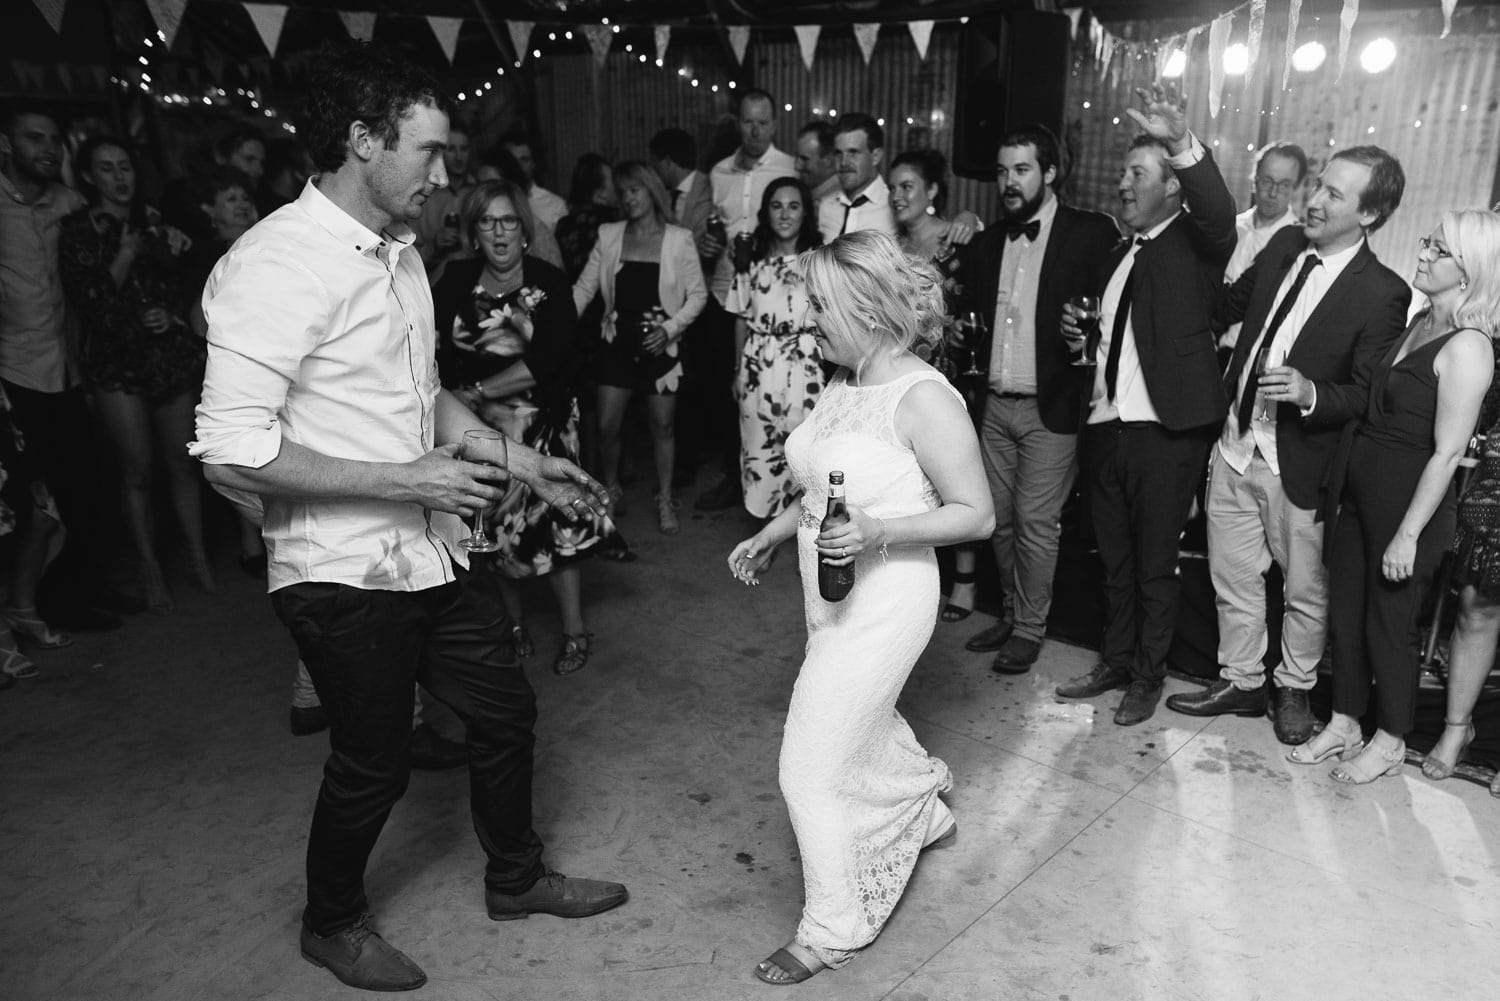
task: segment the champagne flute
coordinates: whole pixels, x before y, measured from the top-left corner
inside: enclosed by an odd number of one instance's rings
[[[507,469],[508,461],[506,439],[499,431],[484,429],[464,432],[459,454],[463,460],[494,466],[500,469]],[[484,508],[480,507],[474,514],[471,537],[459,540],[459,546],[470,553],[490,553],[502,548],[497,540],[486,533]]]
[[[981,313],[974,311],[969,311],[960,316],[958,323],[964,342],[969,354],[969,366],[962,374],[969,376],[979,376],[984,374],[977,364],[977,353],[985,330],[985,326]]]
[[[1097,365],[1097,354],[1100,338],[1099,321],[1100,301],[1098,296],[1080,295],[1070,298],[1069,303],[1078,314],[1079,325],[1083,332],[1085,340],[1079,356],[1071,361],[1072,366],[1093,367]]]
[[[1274,404],[1267,400],[1264,391],[1259,384],[1261,379],[1270,368],[1277,367],[1270,362],[1270,351],[1259,351],[1257,355],[1253,378],[1255,378],[1257,387],[1256,391],[1260,405],[1257,411],[1256,421],[1267,423],[1274,422],[1275,418],[1273,410]]]

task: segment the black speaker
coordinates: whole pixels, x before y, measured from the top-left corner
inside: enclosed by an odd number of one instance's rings
[[[995,155],[1000,137],[1011,128],[1028,122],[1044,125],[1060,138],[1063,132],[1066,85],[1070,53],[1070,20],[1065,14],[1037,11],[1013,11],[996,18],[973,18],[963,29],[959,53],[952,166],[958,176],[991,181],[995,174]]]

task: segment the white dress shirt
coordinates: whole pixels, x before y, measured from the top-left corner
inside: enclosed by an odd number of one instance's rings
[[[241,237],[213,269],[202,299],[208,326],[208,364],[191,453],[205,463],[261,468],[278,456],[283,439],[335,458],[404,464],[435,448],[435,406],[439,390],[432,298],[410,229],[402,224],[377,236],[337,206],[309,180],[299,198],[273,213]],[[306,581],[334,582],[367,589],[417,592],[454,580],[450,560],[468,566],[457,540],[468,533],[458,517],[405,503],[361,498],[308,500],[268,495],[263,526],[270,591]]]
[[[567,214],[568,208],[566,200],[535,183],[528,193],[528,200],[535,220],[553,231],[561,218]]]
[[[994,319],[994,334],[989,367],[989,388],[995,393],[1036,395],[1036,311],[1041,269],[1057,208],[1058,201],[1049,189],[1044,201],[1033,218],[1040,224],[1036,239],[1030,241],[1024,234],[1013,240],[1006,235],[999,277]]]
[[[825,243],[845,234],[865,230],[875,230],[895,236],[896,227],[890,203],[890,190],[883,178],[878,175],[853,197],[840,190],[819,202],[819,228]],[[866,200],[862,204],[853,204],[862,197]]]
[[[1244,474],[1258,448],[1273,474],[1279,476],[1276,434],[1277,422],[1252,419],[1249,434],[1244,433],[1238,423],[1239,402],[1255,367],[1253,363],[1264,337],[1264,329],[1251,348],[1239,378],[1217,449],[1226,462],[1239,473]],[[1267,355],[1267,368],[1284,364],[1307,321],[1332,285],[1363,245],[1362,241],[1343,251],[1327,256],[1321,256],[1322,264],[1310,272],[1298,297],[1275,334]],[[1298,256],[1280,284],[1266,319],[1268,325],[1288,293],[1306,259],[1317,252],[1310,246]]]
[[[734,273],[731,253],[733,238],[738,232],[753,233],[757,224],[757,217],[766,187],[774,180],[783,176],[795,176],[795,162],[792,156],[771,145],[748,171],[738,167],[739,150],[711,167],[710,181],[714,206],[725,227],[729,242],[720,255],[711,281],[711,290],[721,305],[730,291]]]
[[[1287,226],[1300,226],[1301,222],[1290,209],[1270,225],[1256,226],[1256,209],[1252,207],[1236,216],[1237,244],[1225,271],[1224,282],[1231,284],[1245,272],[1274,235]],[[1217,340],[1221,347],[1232,348],[1237,342],[1241,325],[1237,323],[1230,326]]]

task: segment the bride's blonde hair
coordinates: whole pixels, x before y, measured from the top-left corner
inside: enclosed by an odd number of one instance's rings
[[[802,253],[799,261],[809,294],[820,303],[821,322],[855,344],[868,345],[862,354],[867,356],[883,349],[899,355],[919,341],[931,344],[941,337],[946,312],[941,277],[930,263],[904,252],[894,238],[877,231],[860,231],[839,237],[828,245]]]

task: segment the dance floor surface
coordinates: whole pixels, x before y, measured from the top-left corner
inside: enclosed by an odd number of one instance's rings
[[[1055,700],[1053,685],[1090,667],[1092,652],[1051,641],[1031,675],[1002,679],[962,643],[993,619],[978,613],[960,625],[940,625],[900,704],[923,744],[951,765],[960,835],[955,847],[923,856],[902,903],[878,940],[848,967],[787,991],[810,998],[902,1001],[1437,998],[1464,1001],[1495,997],[1500,960],[1500,803],[1469,782],[1429,783],[1416,768],[1360,789],[1334,784],[1325,768],[1289,764],[1265,720],[1184,718],[1163,707],[1148,724],[1125,730],[1110,722],[1118,693],[1077,705]],[[781,994],[753,978],[752,966],[791,936],[802,901],[797,850],[776,783],[777,744],[804,637],[796,562],[785,552],[757,590],[733,582],[723,558],[748,526],[739,515],[685,516],[682,535],[665,539],[648,523],[649,500],[639,489],[624,524],[642,557],[635,564],[590,563],[585,586],[596,655],[580,674],[553,676],[557,623],[545,585],[526,589],[539,649],[529,666],[540,700],[534,810],[550,864],[566,873],[626,881],[630,902],[594,919],[487,920],[464,771],[416,774],[378,844],[366,881],[378,928],[430,975],[419,997],[456,1001],[583,999],[733,1001]],[[300,958],[297,945],[305,837],[327,736],[291,737],[285,719],[294,652],[257,585],[224,560],[225,594],[208,598],[177,582],[178,611],[35,656],[44,675],[0,696],[0,996],[9,1001],[327,999],[362,997]]]

